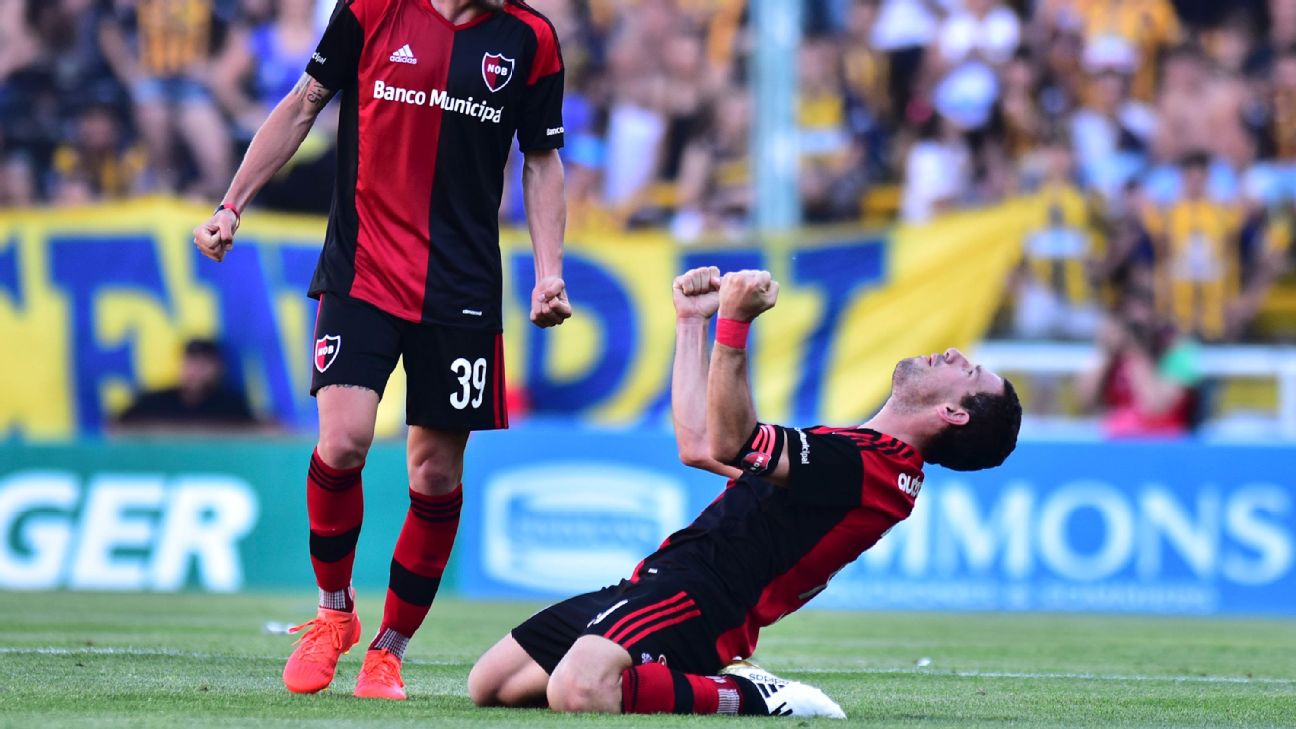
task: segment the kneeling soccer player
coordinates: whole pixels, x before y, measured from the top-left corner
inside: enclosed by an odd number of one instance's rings
[[[730,478],[724,492],[688,527],[674,534],[618,585],[563,601],[532,616],[493,646],[473,667],[468,681],[471,698],[481,706],[543,706],[563,712],[741,714],[845,717],[841,709],[818,689],[778,678],[744,661],[753,654],[760,629],[801,608],[827,585],[830,578],[910,514],[922,484],[924,460],[960,471],[999,466],[1015,447],[1022,410],[1010,382],[969,362],[958,350],[902,360],[894,370],[891,396],[877,415],[860,427],[796,429],[757,423],[748,381],[746,334],[751,321],[776,303],[778,286],[766,272],[746,271],[720,276],[717,268],[688,271],[673,282],[678,331],[671,392],[675,431],[682,462]],[[720,312],[714,354],[707,363],[708,318]]]

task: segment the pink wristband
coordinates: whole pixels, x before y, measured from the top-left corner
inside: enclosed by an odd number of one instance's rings
[[[217,213],[222,210],[227,210],[233,213],[236,217],[236,221],[241,222],[241,211],[233,205],[229,203],[223,203],[216,208]]]
[[[748,333],[751,326],[750,320],[746,322],[720,317],[717,322],[715,342],[736,349],[746,349]]]

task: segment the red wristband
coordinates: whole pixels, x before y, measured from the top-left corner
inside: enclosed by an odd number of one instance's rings
[[[231,212],[235,215],[238,222],[241,222],[241,214],[237,207],[229,203],[222,203],[215,209],[217,213],[222,210],[227,210]]]
[[[720,317],[717,322],[715,342],[736,349],[746,349],[748,333],[751,326],[750,320],[746,322]]]

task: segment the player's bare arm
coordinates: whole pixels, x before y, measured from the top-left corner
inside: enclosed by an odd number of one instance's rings
[[[739,475],[739,471],[712,458],[706,431],[706,383],[709,363],[709,321],[719,307],[720,270],[714,266],[693,269],[675,278],[673,285],[673,297],[676,314],[676,344],[672,375],[672,414],[678,453],[683,464],[731,478]]]
[[[532,293],[530,319],[538,327],[545,328],[559,325],[572,314],[562,275],[562,255],[566,216],[563,166],[557,150],[543,150],[525,153],[523,173],[523,187],[528,226],[531,237],[535,261],[536,283]]]
[[[307,74],[303,74],[297,85],[274,109],[254,137],[224,199],[224,205],[234,207],[220,209],[193,231],[195,245],[208,258],[220,262],[231,248],[240,220],[235,210],[241,210],[296,152],[321,112],[335,93]]]
[[[707,430],[711,458],[722,463],[731,463],[739,457],[756,430],[758,423],[750,386],[745,336],[738,342],[724,343],[725,337],[718,336],[708,371],[707,392]],[[720,326],[729,328],[746,326],[762,313],[773,307],[777,300],[779,286],[766,271],[741,271],[726,274],[721,280],[719,292],[719,306]],[[766,479],[779,484],[785,484],[789,469],[786,453],[780,453],[772,471],[763,474]]]

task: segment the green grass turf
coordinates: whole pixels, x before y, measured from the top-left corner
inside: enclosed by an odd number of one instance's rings
[[[1296,622],[1018,614],[983,615],[808,612],[794,616],[765,632],[758,658],[768,670],[818,685],[844,705],[851,725],[949,727],[988,725],[1068,727],[1097,726],[1254,727],[1296,726]],[[514,624],[529,615],[535,605],[440,601],[412,647],[404,673],[412,699],[405,703],[361,701],[348,696],[361,658],[358,650],[343,659],[334,691],[312,696],[289,695],[278,678],[292,638],[265,631],[267,622],[297,622],[312,615],[313,596],[241,596],[0,593],[0,727],[168,727],[269,725],[477,727],[586,726],[707,726],[842,725],[836,722],[702,717],[566,717],[539,710],[474,709],[465,695],[465,679],[472,660]],[[361,606],[367,636],[377,624],[377,600],[372,596]],[[916,667],[919,658],[930,658],[930,666]]]

